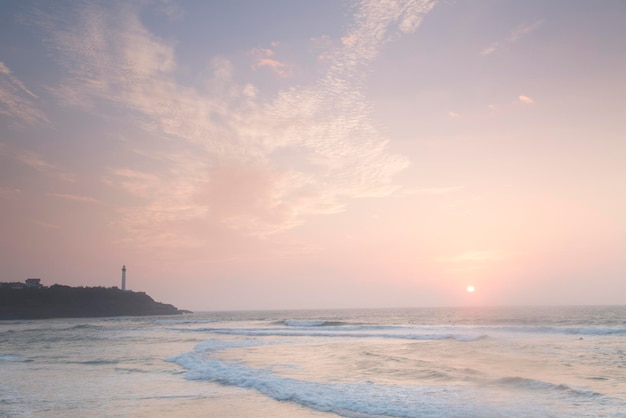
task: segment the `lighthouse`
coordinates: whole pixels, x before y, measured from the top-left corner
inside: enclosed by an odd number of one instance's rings
[[[121,288],[123,291],[126,290],[126,269],[125,265],[123,265],[122,270],[122,277]]]

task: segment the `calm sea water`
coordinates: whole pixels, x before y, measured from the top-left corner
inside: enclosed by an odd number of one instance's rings
[[[128,416],[217,417],[309,417],[316,416],[381,417],[533,417],[590,416],[626,417],[626,307],[574,307],[566,308],[483,308],[387,310],[199,313],[174,317],[79,319],[0,322],[0,417]]]

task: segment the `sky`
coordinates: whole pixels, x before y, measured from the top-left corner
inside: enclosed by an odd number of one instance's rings
[[[122,264],[127,266],[127,287],[187,310],[358,308],[441,306],[626,304],[626,2],[563,0],[443,0],[317,1],[272,0],[194,1],[143,0],[139,1],[5,1],[0,14],[0,282],[40,278],[45,285],[120,286]]]

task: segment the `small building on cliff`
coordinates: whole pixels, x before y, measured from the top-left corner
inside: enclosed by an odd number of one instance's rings
[[[29,288],[42,288],[41,279],[37,278],[29,278],[25,280],[25,286]]]

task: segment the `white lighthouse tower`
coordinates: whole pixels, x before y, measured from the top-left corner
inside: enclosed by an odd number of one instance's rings
[[[122,270],[122,277],[121,288],[123,291],[126,290],[126,269],[125,265],[123,265]]]

